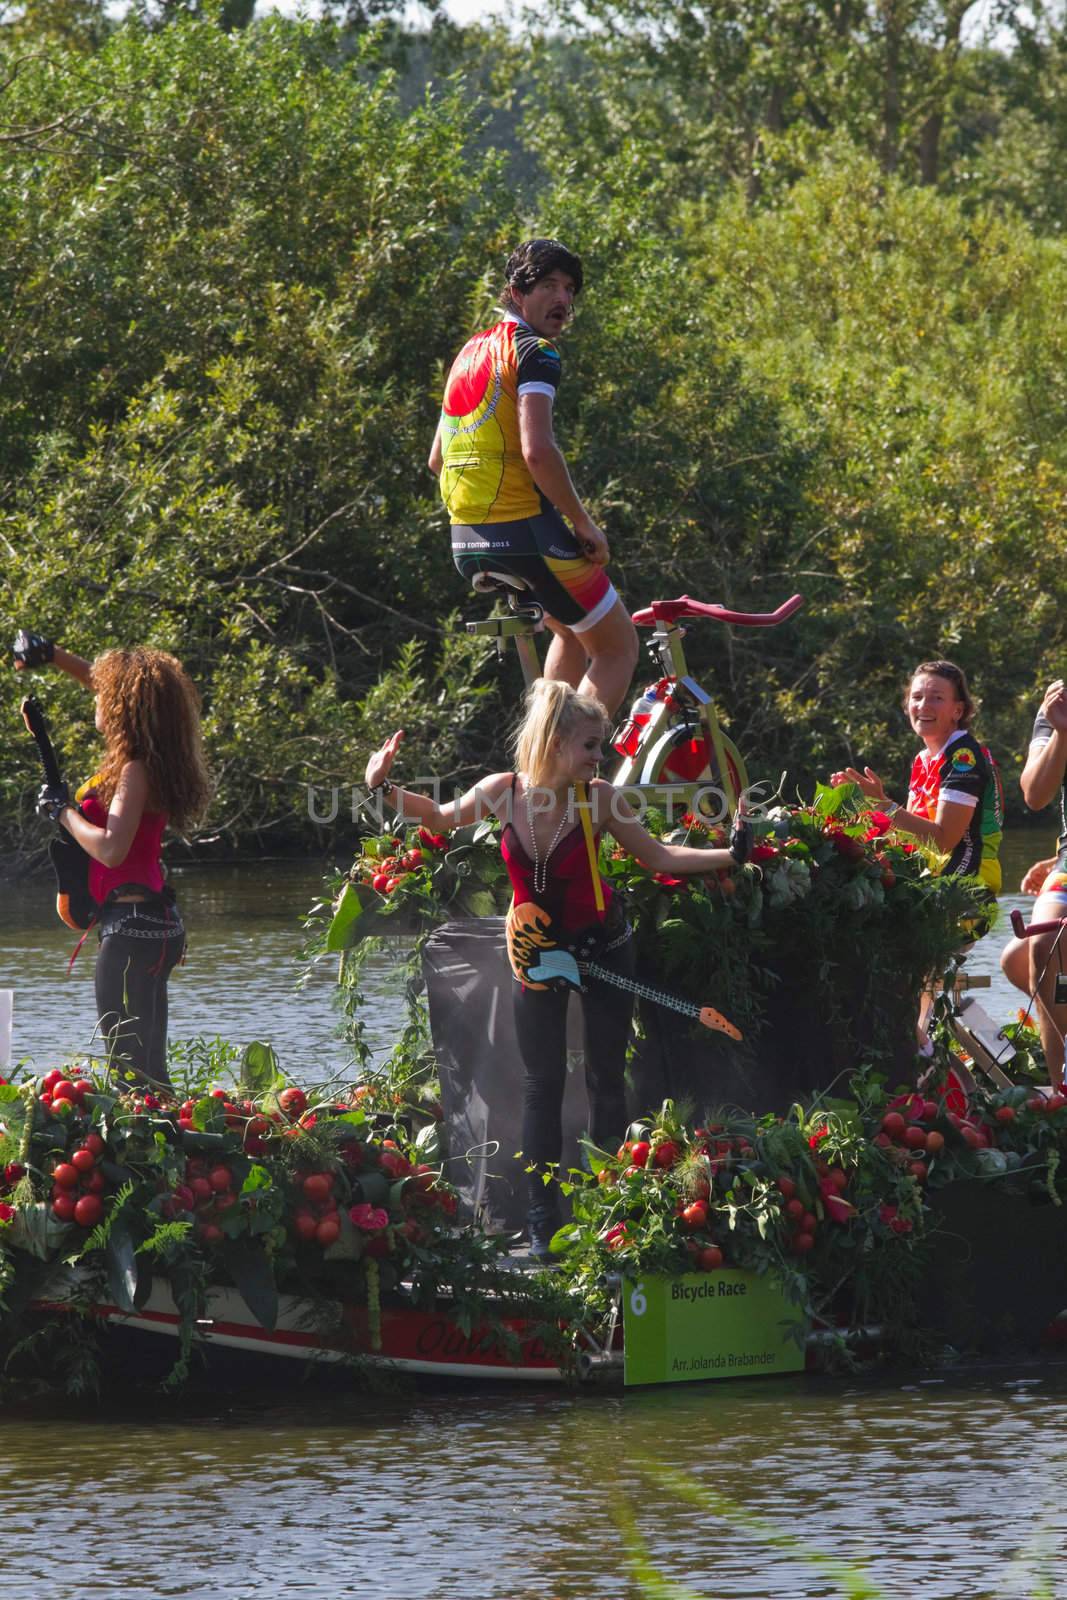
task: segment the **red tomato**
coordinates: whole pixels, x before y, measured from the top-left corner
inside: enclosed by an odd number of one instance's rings
[[[215,1211],[221,1214],[238,1204],[238,1196],[229,1190],[216,1195],[214,1205]]]
[[[974,1149],[980,1148],[983,1142],[981,1136],[977,1130],[969,1124],[962,1124],[959,1130],[960,1135],[969,1148]]]
[[[906,1147],[912,1149],[925,1148],[927,1135],[926,1130],[916,1124],[906,1127],[903,1138],[903,1142]]]
[[[224,1193],[230,1189],[232,1181],[232,1175],[229,1168],[221,1164],[211,1169],[208,1175],[208,1181],[211,1189],[217,1193]]]
[[[809,1212],[805,1211],[803,1217],[801,1218],[799,1231],[814,1234],[816,1228],[818,1224],[816,1216]]]
[[[373,875],[371,881],[372,888],[379,893],[385,893],[390,880],[387,874],[382,872],[378,872]]]
[[[936,1102],[932,1100],[926,1100],[923,1102],[922,1115],[922,1120],[927,1121],[932,1121],[937,1117],[939,1108]]]
[[[391,876],[386,880],[384,891],[387,894],[392,894],[402,881],[402,876]]]
[[[911,1176],[921,1183],[926,1181],[928,1174],[928,1169],[924,1162],[916,1160],[909,1163],[907,1169]]]
[[[86,1228],[95,1226],[101,1219],[103,1212],[103,1203],[97,1194],[86,1194],[77,1200],[74,1209],[74,1219],[77,1224]]]
[[[328,1198],[333,1184],[332,1175],[320,1172],[316,1172],[308,1175],[303,1179],[302,1186],[303,1193],[309,1201],[315,1204],[320,1204]]]
[[[708,1207],[705,1201],[697,1200],[685,1207],[681,1214],[682,1223],[690,1231],[695,1231],[706,1223],[708,1212]]]
[[[98,1157],[104,1154],[106,1147],[104,1141],[100,1135],[95,1132],[90,1132],[85,1136],[84,1145],[87,1150],[91,1151],[94,1156]]]
[[[221,1088],[215,1088],[210,1091],[210,1098],[221,1099],[224,1103],[228,1099],[228,1095],[227,1091]]]
[[[225,1237],[224,1233],[215,1223],[204,1221],[198,1225],[197,1232],[198,1236],[203,1243],[213,1245],[221,1243]]]
[[[316,1237],[318,1223],[315,1217],[308,1211],[300,1211],[295,1214],[293,1221],[293,1227],[299,1238],[305,1241],[310,1241]]]
[[[1000,1123],[1007,1124],[1015,1120],[1016,1114],[1015,1108],[1010,1105],[1002,1105],[995,1110],[995,1119]]]
[[[283,1091],[279,1096],[279,1105],[282,1111],[293,1121],[303,1114],[307,1107],[307,1097],[303,1090],[295,1087],[291,1087]]]
[[[203,1202],[210,1199],[214,1192],[210,1183],[206,1177],[199,1175],[190,1180],[189,1186],[194,1196],[195,1202]]]
[[[78,1169],[70,1163],[59,1163],[53,1171],[54,1182],[61,1187],[70,1189],[77,1185],[79,1177]]]
[[[814,1247],[815,1241],[813,1234],[801,1231],[794,1235],[791,1242],[792,1253],[801,1254],[809,1253]]]
[[[246,1131],[246,1137],[262,1138],[269,1133],[272,1125],[269,1119],[264,1114],[255,1114],[250,1119]]]
[[[52,1209],[57,1218],[64,1222],[68,1222],[74,1219],[76,1204],[74,1195],[68,1191],[59,1191],[52,1202]]]
[[[660,1169],[667,1169],[674,1165],[678,1157],[678,1147],[672,1140],[666,1140],[658,1144],[654,1152],[654,1162]]]
[[[74,1088],[77,1096],[81,1098],[87,1094],[91,1094],[96,1092],[95,1086],[89,1079],[81,1078],[74,1081]]]
[[[848,1174],[843,1167],[831,1167],[829,1171],[826,1175],[839,1194],[843,1194],[848,1187]]]
[[[102,1193],[106,1187],[106,1180],[104,1175],[99,1169],[95,1169],[89,1176],[85,1186],[87,1192],[95,1194]]]
[[[1052,1113],[1061,1110],[1067,1103],[1067,1098],[1061,1092],[1055,1092],[1047,1098],[1046,1105],[1047,1112]]]
[[[626,1142],[617,1149],[616,1159],[621,1162],[628,1162],[631,1148],[632,1148],[632,1142]]]
[[[42,1090],[51,1093],[55,1088],[57,1084],[64,1080],[64,1074],[58,1069],[52,1069],[42,1078],[41,1083]]]
[[[77,1169],[79,1173],[86,1174],[92,1171],[96,1163],[96,1159],[92,1151],[84,1147],[74,1151],[71,1157],[71,1164]]]
[[[316,1229],[316,1238],[319,1245],[324,1248],[336,1243],[340,1236],[340,1223],[338,1218],[330,1216],[318,1222]]]
[[[799,1198],[793,1197],[788,1200],[784,1208],[786,1216],[792,1219],[798,1220],[802,1218],[805,1212],[805,1208],[803,1203]]]
[[[73,1082],[62,1076],[59,1081],[52,1086],[53,1098],[67,1098],[73,1101],[77,1098],[77,1092]]]
[[[886,1114],[882,1120],[882,1130],[893,1139],[900,1138],[905,1132],[907,1125],[905,1118],[898,1112],[894,1111]]]
[[[698,1262],[701,1270],[708,1272],[715,1270],[721,1267],[723,1263],[723,1251],[717,1246],[711,1245],[703,1248],[699,1253]]]
[[[1028,1098],[1025,1103],[1026,1109],[1034,1113],[1043,1114],[1046,1109],[1046,1100],[1044,1096],[1040,1095],[1035,1095]]]
[[[782,1175],[776,1180],[777,1186],[780,1192],[786,1200],[791,1200],[796,1194],[796,1183],[792,1178],[786,1175]]]
[[[631,1164],[636,1167],[645,1167],[652,1148],[647,1140],[640,1140],[633,1143],[630,1153]]]
[[[938,1130],[932,1130],[926,1135],[925,1144],[925,1149],[928,1154],[935,1154],[941,1151],[944,1146],[944,1137]]]

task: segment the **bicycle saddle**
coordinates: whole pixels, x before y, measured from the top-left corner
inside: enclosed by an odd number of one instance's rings
[[[522,579],[513,574],[493,571],[483,571],[475,574],[471,580],[473,589],[480,594],[488,594],[503,590],[511,590],[521,593],[529,592],[529,585]]]
[[[702,603],[684,595],[674,600],[656,600],[648,607],[632,614],[632,621],[639,627],[650,627],[660,623],[672,623],[681,618],[709,618],[727,623],[756,627],[774,626],[787,620],[803,605],[803,596],[796,594],[772,612],[752,613],[732,610],[719,605]]]

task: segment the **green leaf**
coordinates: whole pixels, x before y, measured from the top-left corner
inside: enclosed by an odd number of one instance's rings
[[[204,1096],[197,1101],[194,1107],[191,1119],[196,1130],[203,1132],[208,1130],[217,1117],[218,1102],[214,1096]]]
[[[261,1247],[247,1239],[227,1240],[221,1247],[222,1256],[238,1290],[252,1314],[264,1329],[272,1330],[276,1327],[279,1301],[278,1291],[270,1261]]]
[[[240,1071],[240,1084],[250,1097],[260,1096],[283,1087],[287,1081],[280,1071],[276,1054],[272,1046],[257,1040],[249,1043],[242,1056]]]
[[[8,1083],[0,1084],[0,1103],[9,1103],[20,1099],[20,1093],[18,1089],[15,1085]]]
[[[367,906],[379,898],[368,885],[349,883],[345,884],[338,901],[337,907],[327,932],[325,948],[328,952],[335,953],[350,948],[362,935],[362,930],[356,926]]]
[[[123,1311],[132,1312],[135,1308],[134,1298],[137,1287],[137,1267],[134,1242],[129,1226],[124,1216],[118,1215],[113,1219],[109,1230],[105,1253],[109,1289],[115,1304]]]
[[[273,1181],[270,1173],[267,1168],[260,1164],[254,1162],[250,1168],[241,1187],[240,1194],[247,1194],[273,1187]]]

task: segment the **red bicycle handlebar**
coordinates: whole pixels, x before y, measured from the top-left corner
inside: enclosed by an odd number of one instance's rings
[[[795,594],[774,611],[767,613],[749,613],[731,610],[718,605],[711,605],[696,601],[685,595],[674,600],[654,600],[650,606],[632,614],[632,620],[638,627],[650,627],[662,622],[672,623],[681,618],[709,618],[723,622],[752,627],[768,627],[780,624],[793,615],[804,603],[803,596]]]
[[[1022,913],[1017,909],[1012,911],[1010,919],[1015,937],[1022,939],[1048,932],[1053,932],[1063,929],[1067,922],[1067,918],[1060,919],[1055,921],[1032,924],[1028,927],[1025,925]]]

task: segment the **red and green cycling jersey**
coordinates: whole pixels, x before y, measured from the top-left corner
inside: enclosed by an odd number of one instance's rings
[[[971,814],[966,830],[941,869],[948,874],[976,876],[996,895],[1001,889],[1001,871],[998,857],[1004,822],[1004,798],[998,770],[990,752],[965,730],[958,730],[936,754],[920,750],[913,764],[909,786],[907,811],[934,821],[940,799],[970,808]]]
[[[519,397],[536,392],[554,398],[560,381],[561,363],[556,347],[515,316],[510,316],[468,340],[454,361],[445,386],[439,432],[443,458],[439,487],[452,524],[483,525],[536,517],[543,511],[543,501],[522,455],[518,413]]]

